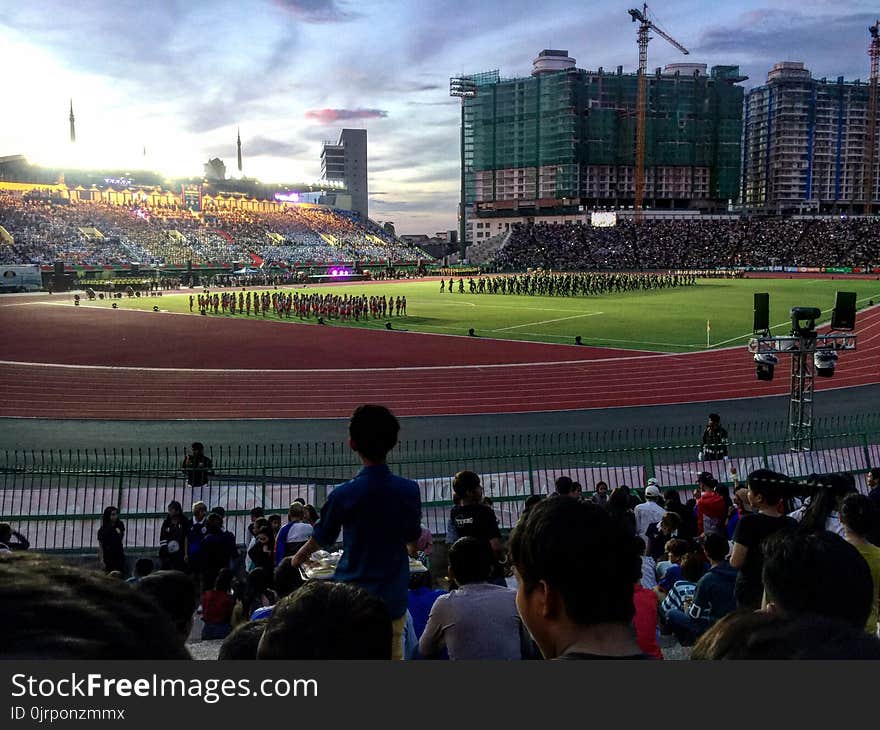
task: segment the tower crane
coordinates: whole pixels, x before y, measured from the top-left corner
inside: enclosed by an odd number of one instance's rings
[[[689,56],[689,51],[681,44],[655,25],[648,17],[648,6],[644,3],[642,10],[631,9],[627,12],[631,17],[632,22],[638,22],[637,40],[639,53],[636,148],[635,173],[635,192],[634,217],[637,222],[641,220],[644,199],[645,177],[645,143],[647,92],[647,54],[648,44],[651,39],[650,31],[653,31],[684,54]]]
[[[878,77],[880,77],[880,19],[875,24],[869,27],[871,42],[869,47],[870,67],[869,93],[867,115],[867,126],[864,177],[863,182],[865,201],[864,213],[869,216],[873,210],[874,170],[876,157],[877,135]]]

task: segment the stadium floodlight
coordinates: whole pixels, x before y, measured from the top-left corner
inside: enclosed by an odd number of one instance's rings
[[[476,79],[471,76],[463,75],[450,78],[450,96],[461,99],[460,153],[461,176],[460,185],[461,189],[459,215],[459,256],[462,263],[466,257],[467,239],[466,216],[466,177],[465,172],[466,168],[465,151],[465,105],[466,99],[475,97],[477,92]]]
[[[836,363],[838,359],[837,353],[831,350],[817,350],[814,354],[814,367],[816,376],[823,377],[831,377],[834,375]]]
[[[791,310],[792,336],[808,337],[815,336],[816,321],[821,317],[821,309],[814,307],[793,307]]]
[[[778,357],[771,353],[756,353],[754,356],[756,371],[756,376],[759,381],[772,381],[774,376],[774,371],[775,367],[778,363]]]

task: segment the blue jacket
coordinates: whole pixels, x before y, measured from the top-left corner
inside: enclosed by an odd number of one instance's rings
[[[690,616],[695,619],[706,620],[711,624],[729,613],[733,612],[737,606],[734,591],[738,571],[725,561],[711,568],[698,582],[690,611]]]

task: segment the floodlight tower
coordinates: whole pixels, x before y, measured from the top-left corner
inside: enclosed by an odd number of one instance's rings
[[[791,312],[791,330],[788,336],[772,336],[768,324],[769,298],[765,295],[755,294],[755,336],[749,341],[748,350],[753,354],[758,380],[772,380],[774,368],[778,363],[778,355],[791,355],[789,413],[789,435],[791,452],[811,451],[813,447],[813,410],[815,377],[831,377],[834,373],[839,351],[856,350],[855,319],[855,293],[838,292],[831,324],[832,331],[827,334],[817,334],[816,322],[821,316],[821,309],[813,307],[792,307]],[[758,296],[763,296],[763,312],[759,312]]]
[[[459,236],[460,260],[463,261],[466,256],[467,245],[466,238],[466,179],[465,154],[465,109],[466,99],[476,97],[476,82],[472,76],[462,76],[450,78],[450,96],[461,98],[461,118],[460,141],[461,169],[461,191],[459,215]]]
[[[644,197],[645,177],[645,147],[647,96],[647,56],[648,44],[651,39],[650,30],[655,32],[684,54],[689,56],[689,51],[648,19],[648,6],[644,3],[642,10],[634,9],[627,10],[633,22],[638,22],[637,41],[639,52],[638,85],[637,98],[637,121],[636,140],[634,217],[637,222],[641,221]]]
[[[869,89],[865,159],[865,168],[863,184],[865,199],[864,215],[871,215],[873,211],[873,194],[875,178],[874,173],[876,154],[877,136],[878,76],[880,76],[880,19],[875,24],[869,27],[871,42],[869,48],[870,66]]]

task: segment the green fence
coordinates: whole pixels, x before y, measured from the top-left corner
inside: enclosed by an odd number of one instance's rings
[[[207,487],[187,487],[181,468],[182,450],[146,448],[128,450],[6,451],[0,459],[0,519],[11,522],[37,549],[76,552],[93,549],[101,513],[106,505],[118,505],[127,527],[127,547],[137,549],[154,549],[167,502],[178,499],[186,508],[197,499],[227,510],[227,527],[243,541],[250,508],[262,504],[268,513],[285,514],[288,505],[298,496],[319,507],[333,486],[353,476],[360,466],[357,456],[343,443],[240,446],[208,449],[216,474]],[[601,479],[612,488],[619,485],[641,486],[654,475],[665,489],[693,489],[696,473],[706,470],[728,484],[732,466],[741,476],[756,468],[768,467],[795,477],[834,471],[861,473],[880,462],[880,426],[874,418],[838,418],[817,423],[813,451],[792,454],[785,438],[785,423],[742,424],[730,428],[729,461],[698,461],[700,428],[571,433],[434,439],[401,442],[389,459],[394,471],[420,482],[425,524],[436,534],[443,534],[451,501],[451,476],[464,468],[478,472],[504,528],[514,525],[526,495],[552,492],[554,479],[564,473],[581,483],[588,494]]]

